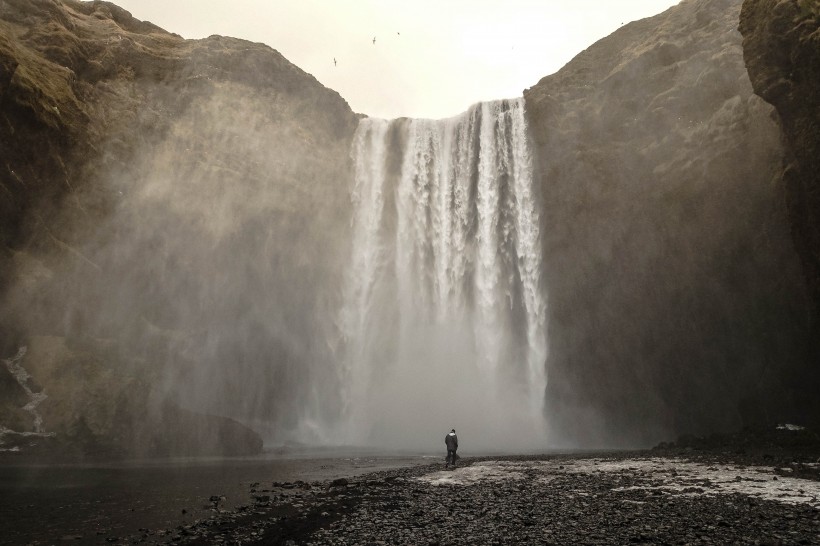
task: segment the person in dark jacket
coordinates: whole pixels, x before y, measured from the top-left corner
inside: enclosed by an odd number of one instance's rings
[[[458,440],[455,429],[452,429],[451,432],[446,435],[445,439],[445,443],[447,448],[446,467],[449,467],[450,463],[455,468],[457,456],[456,452],[458,448]]]

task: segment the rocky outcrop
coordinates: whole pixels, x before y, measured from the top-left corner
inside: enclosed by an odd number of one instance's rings
[[[808,0],[778,1],[770,0],[748,0],[743,3],[739,28],[743,36],[744,57],[755,93],[775,107],[784,136],[785,154],[780,178],[786,201],[793,240],[800,256],[814,306],[813,330],[815,340],[820,340],[820,174],[820,68],[820,2]],[[820,360],[820,341],[816,341],[814,361]]]
[[[777,419],[807,420],[815,391],[807,379],[812,376],[806,291],[798,259],[790,238],[782,188],[776,183],[783,150],[772,108],[754,94],[745,69],[738,26],[739,0],[687,0],[658,16],[630,23],[578,55],[560,71],[524,92],[536,148],[545,219],[543,238],[549,308],[548,413],[556,439],[589,445],[647,444],[686,433],[714,432]]]
[[[335,296],[340,262],[345,253],[349,210],[337,205],[347,199],[350,179],[349,144],[358,119],[344,100],[265,45],[216,36],[189,41],[135,18],[111,3],[64,0],[2,0],[0,10],[0,356],[10,357],[22,346],[35,347],[41,339],[61,340],[67,350],[51,369],[38,350],[30,349],[25,363],[48,397],[43,403],[44,430],[63,432],[79,427],[124,449],[143,453],[253,451],[260,445],[235,421],[265,414],[285,430],[296,423],[295,400],[317,395],[309,385],[331,349],[312,335],[326,327]],[[137,426],[140,415],[159,414],[150,426]],[[13,404],[0,413],[21,417]],[[226,417],[199,418],[188,410]],[[176,436],[180,449],[168,447]]]

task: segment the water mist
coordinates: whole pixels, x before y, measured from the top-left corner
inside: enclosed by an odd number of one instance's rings
[[[532,167],[523,98],[477,104],[459,116],[443,120],[401,119],[396,120],[362,119],[355,136],[352,151],[355,168],[353,242],[340,325],[343,336],[343,357],[339,370],[342,389],[342,426],[336,432],[338,442],[423,449],[438,446],[445,432],[455,426],[471,450],[521,450],[543,448],[546,431],[542,405],[546,383],[545,301],[540,282],[541,259],[538,206],[533,190]]]

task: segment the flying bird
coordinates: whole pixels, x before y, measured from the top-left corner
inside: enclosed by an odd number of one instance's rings
[[[334,66],[338,65],[337,64],[337,62],[335,57],[333,58]]]
[[[374,46],[376,42],[376,37],[374,36],[372,42]]]

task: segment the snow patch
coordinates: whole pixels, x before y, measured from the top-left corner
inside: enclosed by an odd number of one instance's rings
[[[689,496],[702,495],[710,496],[736,494],[789,504],[800,504],[820,508],[820,482],[788,476],[776,475],[774,467],[751,467],[734,465],[706,464],[687,461],[683,459],[647,458],[643,459],[588,459],[520,462],[494,461],[485,461],[451,471],[441,471],[428,474],[416,479],[434,486],[446,485],[467,486],[488,481],[496,482],[510,480],[533,479],[537,483],[545,485],[563,475],[607,473],[618,473],[629,476],[632,486],[613,488],[617,492],[641,490],[646,491],[659,491],[664,494]],[[624,502],[641,502],[627,499]]]
[[[648,483],[613,489],[616,491],[641,490],[657,490],[672,494],[681,494],[686,496],[701,495],[709,496],[738,493],[766,500],[771,500],[791,504],[806,504],[820,509],[820,482],[786,476],[777,476],[773,467],[750,467],[730,465],[709,465],[676,459],[653,458],[634,461],[621,465],[612,462],[605,464],[593,465],[592,468],[600,472],[623,471],[633,470]],[[586,472],[591,467],[581,468],[575,465],[573,472]]]
[[[35,392],[30,388],[29,381],[32,377],[21,364],[21,363],[27,352],[27,346],[21,346],[13,358],[2,360],[10,374],[15,378],[18,383],[25,392],[29,401],[21,408],[32,415],[34,428],[34,432],[17,432],[0,425],[0,451],[20,451],[19,446],[8,448],[1,448],[5,443],[5,438],[10,435],[21,437],[37,436],[42,437],[55,435],[52,433],[47,433],[44,429],[42,417],[37,410],[37,406],[48,397],[43,391]]]
[[[466,486],[485,481],[493,481],[520,480],[526,476],[521,472],[526,467],[527,463],[523,463],[500,461],[482,461],[466,467],[458,467],[453,470],[444,470],[425,475],[415,479],[435,486],[452,485]]]
[[[786,423],[787,424],[782,424],[775,427],[779,430],[798,431],[804,430],[805,427],[797,425]]]

